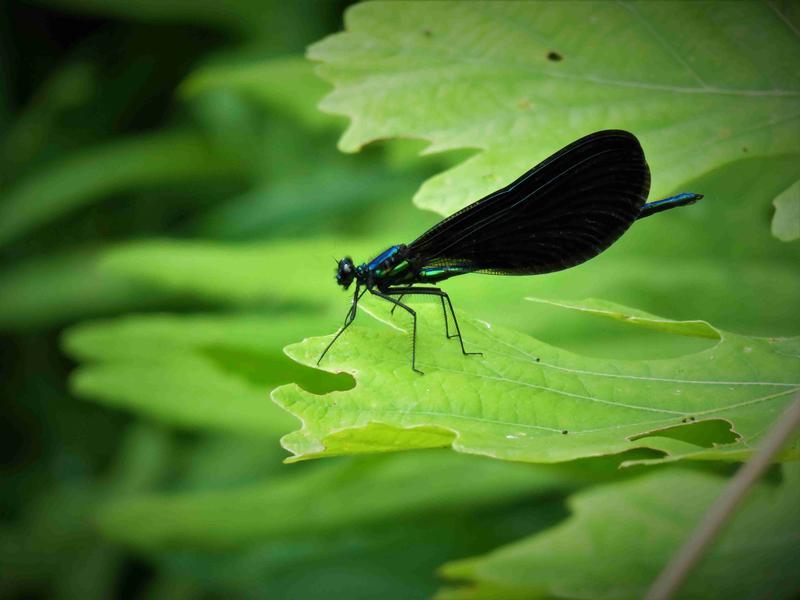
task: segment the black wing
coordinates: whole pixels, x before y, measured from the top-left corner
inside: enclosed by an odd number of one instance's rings
[[[617,130],[595,132],[574,142],[533,168],[511,184],[455,213],[429,230],[408,246],[407,258],[415,270],[426,268],[443,268],[451,273],[477,272],[514,275],[537,274],[561,270],[581,263],[601,253],[620,237],[637,218],[649,192],[650,174],[640,143],[631,133]]]

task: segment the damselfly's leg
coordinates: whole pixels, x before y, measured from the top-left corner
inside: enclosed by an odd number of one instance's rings
[[[446,299],[451,311],[457,334],[456,334],[459,339],[463,355],[482,355],[482,352],[466,352],[464,348],[463,340],[454,310],[451,300],[448,294],[442,291],[442,300]]]
[[[444,301],[447,300],[457,333],[453,337],[458,337],[463,355],[482,355],[482,352],[467,352],[464,347],[463,340],[454,310],[453,306],[448,294],[439,288],[411,287],[404,287],[402,288],[391,288],[385,293],[395,295],[432,295],[439,296],[442,302],[443,309],[444,311]],[[448,333],[448,339],[450,336],[447,330],[446,310],[445,317],[446,333]]]
[[[395,310],[397,307],[397,305],[395,305],[391,308],[390,313],[392,315],[393,315]],[[400,294],[399,298],[398,296],[398,301],[402,301],[404,294]]]
[[[446,294],[442,293],[444,294],[440,297],[443,313],[444,322],[445,326],[446,338],[451,339],[456,337],[460,337],[459,334],[450,335],[449,332],[448,320],[444,297],[445,298]],[[451,309],[452,312],[452,306]]]
[[[344,321],[343,325],[326,347],[320,356],[316,364],[319,365],[322,359],[328,351],[340,336],[350,325],[354,321],[357,311],[357,305],[360,299],[366,291],[366,289],[359,294],[359,287],[357,284],[353,297],[353,301]]]
[[[380,292],[372,288],[371,293],[388,301],[395,305],[395,307],[399,306],[408,312],[412,316],[413,320],[412,347],[412,370],[420,374],[424,374],[421,370],[417,369],[415,365],[416,344],[417,326],[417,316],[415,311],[405,304],[393,298],[389,295]]]
[[[444,296],[440,297],[441,301],[445,326],[446,334],[447,338],[450,339],[457,337],[459,337],[455,334],[450,336],[449,332],[448,319],[444,301]],[[403,298],[406,294],[406,292],[399,294],[398,301],[402,301]],[[393,315],[397,305],[394,305],[390,311],[390,314]]]

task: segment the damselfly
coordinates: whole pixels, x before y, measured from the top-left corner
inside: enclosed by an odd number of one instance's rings
[[[548,273],[573,267],[603,252],[637,220],[665,210],[694,203],[703,195],[684,193],[646,204],[650,183],[650,173],[640,144],[633,134],[618,129],[595,132],[572,143],[533,168],[509,185],[477,201],[440,222],[411,243],[391,246],[369,262],[356,266],[349,256],[337,262],[336,282],[347,290],[356,281],[352,303],[343,325],[319,357],[318,365],[333,344],[355,319],[359,300],[369,292],[408,312],[413,318],[411,365],[414,371],[421,373],[416,367],[417,313],[402,300],[412,294],[440,297],[445,320],[445,332],[448,338],[458,337],[463,355],[480,354],[466,351],[451,300],[446,292],[432,285],[455,276],[476,272],[503,275],[530,275]],[[447,307],[452,317],[455,333],[451,336],[448,325]]]

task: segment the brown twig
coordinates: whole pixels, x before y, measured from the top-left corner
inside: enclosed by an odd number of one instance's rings
[[[770,466],[773,459],[783,447],[793,432],[800,424],[800,396],[799,394],[777,420],[751,459],[741,467],[706,514],[703,520],[695,529],[690,537],[675,554],[656,580],[646,595],[646,600],[669,600],[678,591],[692,569],[699,561],[749,490]]]

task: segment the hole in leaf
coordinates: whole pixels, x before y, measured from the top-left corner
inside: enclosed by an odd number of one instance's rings
[[[557,62],[563,60],[563,56],[557,52],[554,51],[550,51],[547,55],[547,59],[551,61]]]
[[[650,448],[635,448],[619,453],[578,459],[570,462],[568,470],[582,476],[591,475],[599,478],[616,478],[627,476],[631,474],[630,468],[620,471],[621,465],[628,462],[665,458],[668,454],[664,451]],[[562,463],[559,468],[566,469],[566,464]]]
[[[693,444],[702,447],[711,448],[717,445],[730,444],[738,441],[741,437],[732,430],[732,424],[728,421],[721,419],[713,419],[701,421],[694,421],[694,417],[685,417],[685,424],[678,425],[630,437],[631,442],[652,437],[665,437]]]

